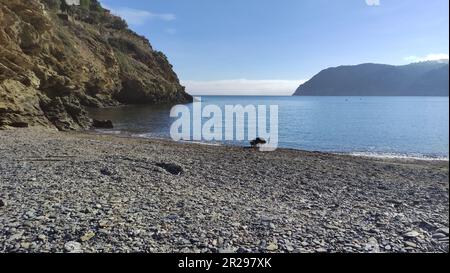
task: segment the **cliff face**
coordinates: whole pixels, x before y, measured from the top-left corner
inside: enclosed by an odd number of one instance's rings
[[[84,108],[85,106],[98,107],[112,106],[122,103],[174,103],[190,101],[191,97],[185,92],[165,55],[152,49],[149,41],[128,29],[125,22],[102,8],[96,0],[86,1],[88,6],[73,7],[65,5],[64,0],[0,0],[0,126],[36,126],[55,127],[61,130],[69,130],[87,128],[92,124]]]
[[[323,70],[309,81],[300,86],[294,95],[303,96],[449,96],[449,87],[448,62],[442,61],[439,62],[427,62],[408,64],[410,65],[397,66],[378,64],[365,64],[353,66],[342,66]]]

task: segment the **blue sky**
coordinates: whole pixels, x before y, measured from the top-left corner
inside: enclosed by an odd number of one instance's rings
[[[286,95],[292,93],[301,82],[308,79],[323,69],[332,66],[370,62],[393,64],[402,64],[431,59],[449,58],[449,0],[443,0],[172,0],[130,0],[126,1],[112,0],[100,0],[105,6],[126,19],[132,29],[148,38],[155,49],[163,51],[168,57],[178,75],[190,93],[233,94],[275,94]]]

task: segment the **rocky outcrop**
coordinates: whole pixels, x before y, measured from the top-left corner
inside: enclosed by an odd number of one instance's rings
[[[102,8],[96,0],[84,1],[89,6],[68,6],[59,0],[0,0],[0,127],[19,125],[54,127],[60,130],[71,130],[88,128],[92,122],[84,108],[113,106],[123,103],[174,103],[190,101],[191,97],[185,92],[165,55],[153,49],[147,39],[138,35],[127,28],[125,22]]]

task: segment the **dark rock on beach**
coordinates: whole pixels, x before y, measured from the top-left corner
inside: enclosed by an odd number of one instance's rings
[[[95,128],[110,129],[114,128],[114,126],[111,120],[98,120],[94,119],[92,125]]]
[[[253,147],[254,148],[259,146],[262,145],[266,144],[268,142],[264,139],[259,137],[251,141],[250,142],[251,147]]]

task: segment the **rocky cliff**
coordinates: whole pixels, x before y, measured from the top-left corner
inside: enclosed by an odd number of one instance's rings
[[[449,66],[448,61],[442,61],[435,61],[416,63],[401,66],[397,66],[380,64],[364,64],[353,66],[343,66],[325,69],[297,89],[295,95],[302,96],[449,96]]]
[[[133,103],[146,103],[150,104],[187,102],[191,99],[179,82],[178,78],[164,54],[153,49],[148,40],[129,30],[125,22],[102,8],[96,0],[84,1],[82,6],[67,6],[64,0],[0,0],[0,127],[11,126],[15,127],[36,126],[55,127],[60,130],[75,130],[89,127],[92,123],[84,107],[102,107]]]

